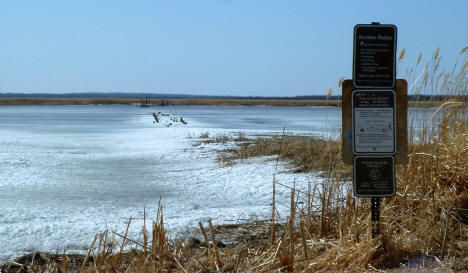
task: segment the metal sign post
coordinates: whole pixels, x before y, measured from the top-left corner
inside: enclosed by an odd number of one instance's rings
[[[378,235],[380,234],[380,198],[378,197],[371,197],[371,210],[372,230],[372,237],[374,238]]]
[[[401,158],[403,153],[406,153],[406,145],[398,149],[396,139],[403,139],[402,129],[407,127],[397,123],[397,101],[401,101],[401,86],[396,86],[396,68],[397,28],[393,25],[385,25],[378,23],[359,24],[354,27],[353,52],[353,89],[348,97],[351,101],[351,128],[349,128],[349,121],[343,119],[343,140],[344,149],[343,158],[346,163],[351,163],[350,149],[352,153],[353,175],[353,188],[355,197],[371,197],[372,236],[374,237],[380,233],[380,214],[379,210],[381,197],[390,197],[396,194],[395,169],[395,157],[404,162]],[[343,118],[348,112],[349,107],[345,101],[345,85],[343,85]],[[395,90],[400,90],[398,97]]]

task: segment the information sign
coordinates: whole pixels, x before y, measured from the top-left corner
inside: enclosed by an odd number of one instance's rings
[[[352,98],[353,142],[353,154],[395,154],[395,93],[393,90],[356,90],[352,92]]]
[[[354,177],[353,177],[355,196],[360,197],[389,197],[395,195],[396,189],[395,177],[394,160],[394,156],[356,156],[354,159]]]
[[[396,68],[395,61],[397,29],[395,25],[365,24],[359,24],[354,27],[353,83],[356,88],[374,88],[378,87],[393,88],[395,84]]]

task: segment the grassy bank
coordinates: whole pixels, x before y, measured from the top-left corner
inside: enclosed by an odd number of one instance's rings
[[[341,175],[342,179],[347,178],[351,175],[351,167],[344,165],[341,159],[340,150],[340,142],[333,140],[328,140],[321,138],[292,135],[283,135],[246,137],[242,132],[234,134],[220,134],[210,137],[206,132],[200,135],[198,141],[202,143],[222,143],[226,144],[224,148],[217,150],[217,161],[224,165],[228,165],[243,162],[241,160],[253,157],[276,156],[270,160],[279,159],[288,163],[291,171],[296,173],[319,172],[323,176],[328,169],[335,170],[340,170],[339,175]]]
[[[136,104],[140,102],[140,99],[111,98],[58,98],[0,98],[0,106],[5,106],[28,105],[78,105],[101,104]]]
[[[318,100],[268,100],[228,99],[206,98],[182,98],[180,99],[164,99],[165,105],[176,106],[254,106],[258,105],[279,106],[288,106],[292,107],[297,106],[341,106],[341,101],[336,100],[332,101]],[[137,98],[68,98],[64,99],[60,98],[0,98],[0,106],[17,105],[77,105],[100,104],[139,104],[141,99]],[[153,98],[151,102],[157,106],[161,100]]]

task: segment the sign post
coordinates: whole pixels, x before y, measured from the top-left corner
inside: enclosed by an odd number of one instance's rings
[[[380,232],[379,227],[380,215],[379,210],[381,197],[390,197],[396,194],[395,169],[395,156],[401,157],[401,150],[397,146],[397,135],[402,139],[400,129],[403,128],[401,124],[397,124],[397,96],[395,91],[396,85],[396,66],[397,28],[393,25],[386,25],[374,22],[370,24],[359,24],[354,27],[353,52],[353,90],[350,96],[351,102],[351,131],[349,137],[347,129],[343,125],[343,134],[345,139],[351,137],[351,141],[342,142],[350,144],[351,148],[342,150],[352,150],[353,178],[353,189],[355,197],[371,197],[372,235],[376,236]],[[343,112],[346,104],[344,93],[345,88],[343,84]],[[346,163],[352,160],[343,157]],[[343,124],[349,123],[343,119]]]
[[[380,197],[371,197],[371,210],[372,230],[372,237],[374,238],[378,235],[380,234]]]

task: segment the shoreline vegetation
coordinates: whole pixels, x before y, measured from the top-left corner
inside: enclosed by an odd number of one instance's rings
[[[252,137],[247,137],[244,133],[240,132],[229,134],[220,134],[210,137],[208,132],[200,134],[194,145],[218,143],[224,145],[222,149],[218,149],[216,160],[223,166],[227,166],[238,163],[242,163],[242,160],[254,157],[272,157],[268,160],[274,160],[278,159],[287,163],[289,167],[289,171],[295,173],[317,173],[325,177],[327,169],[340,170],[337,174],[341,180],[347,179],[351,174],[351,167],[346,165],[342,162],[340,153],[341,143],[336,140],[329,140],[322,138],[309,136],[289,135],[256,135]]]
[[[337,100],[330,101],[322,100],[274,100],[252,99],[240,99],[218,98],[185,98],[157,99],[151,99],[152,106],[160,106],[163,100],[164,106],[255,106],[259,105],[280,106],[341,106],[341,101]],[[100,104],[139,104],[141,99],[135,98],[0,98],[0,105],[6,106],[7,105],[77,105]]]
[[[152,106],[160,106],[162,100],[165,106],[267,106],[290,107],[324,106],[328,107],[341,107],[341,100],[332,99],[330,100],[304,100],[258,99],[242,99],[220,98],[175,98],[171,99],[152,99]],[[9,97],[7,98],[0,98],[0,106],[18,106],[41,105],[110,105],[114,104],[135,105],[140,104],[141,98],[27,98],[23,97],[19,98]],[[416,101],[409,100],[409,107],[419,107],[423,108],[438,107],[445,102],[440,100],[426,101],[422,100]],[[468,101],[460,96],[459,101],[464,101],[465,106],[468,106]]]
[[[420,54],[415,67],[407,71],[405,77],[417,93],[430,95],[445,94],[452,96],[430,114],[419,117],[408,117],[408,163],[396,166],[397,195],[381,200],[379,234],[373,238],[369,198],[355,198],[350,183],[352,179],[349,168],[341,162],[340,140],[287,136],[258,136],[251,138],[241,134],[231,136],[202,134],[193,142],[214,143],[228,143],[218,153],[217,160],[222,164],[231,164],[248,157],[272,156],[290,163],[293,171],[320,172],[323,178],[320,183],[309,183],[306,192],[290,186],[289,215],[279,215],[275,209],[275,187],[285,186],[265,178],[265,183],[272,183],[272,216],[262,221],[240,225],[212,226],[211,220],[199,224],[199,237],[181,241],[169,239],[163,215],[163,208],[159,199],[157,215],[150,226],[143,225],[139,238],[128,238],[127,233],[132,221],[131,217],[124,232],[106,231],[95,235],[86,255],[49,254],[39,253],[27,255],[1,265],[2,272],[140,272],[335,272],[468,272],[468,110],[465,102],[458,102],[452,98],[468,95],[468,46],[460,51],[461,61],[450,71],[441,71],[439,49],[430,57],[426,66],[420,66]],[[237,238],[234,244],[224,244],[223,238]],[[404,48],[398,59],[399,63],[404,55]]]

